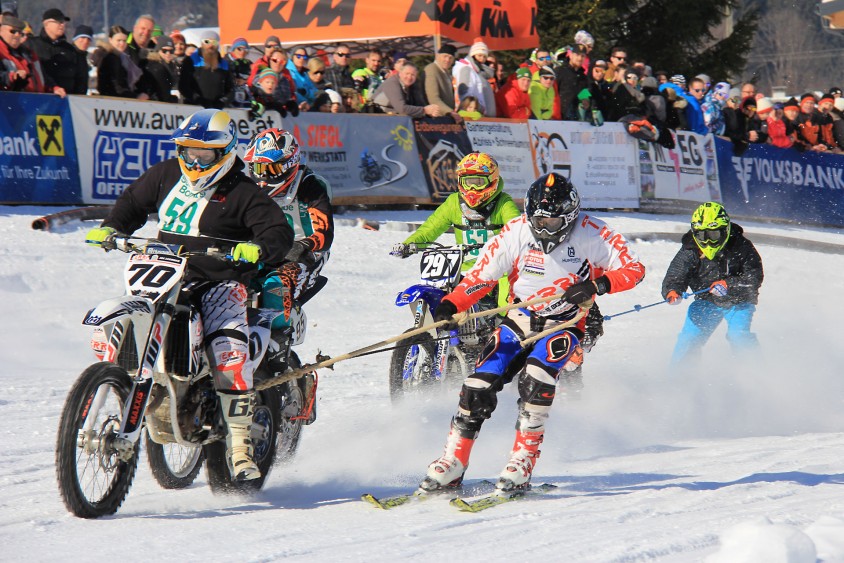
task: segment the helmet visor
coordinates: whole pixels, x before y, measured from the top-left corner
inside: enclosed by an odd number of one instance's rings
[[[490,179],[488,176],[476,175],[466,175],[458,177],[460,185],[464,190],[473,191],[484,191],[490,184]]]
[[[190,147],[180,145],[178,148],[178,155],[185,163],[187,169],[206,169],[212,166],[219,160],[221,151],[218,149],[210,148]]]
[[[694,230],[694,236],[698,242],[704,245],[715,246],[719,245],[725,241],[727,236],[727,230],[723,228],[719,229],[710,229]]]
[[[530,223],[536,232],[545,232],[552,234],[559,232],[566,224],[566,219],[562,217],[544,217],[535,215],[530,218]]]
[[[273,162],[273,163],[254,162],[250,164],[252,173],[256,178],[273,177],[281,175],[284,171],[282,164]]]

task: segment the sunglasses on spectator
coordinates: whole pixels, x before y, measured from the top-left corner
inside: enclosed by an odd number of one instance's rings
[[[552,80],[555,78],[551,76],[540,76],[540,79],[543,80]]]
[[[691,89],[692,92],[699,92],[697,93],[703,92],[706,90],[702,88],[694,88],[696,89]]]
[[[268,49],[272,49],[279,48],[280,45],[278,44],[270,43],[272,44],[267,44],[265,47]]]
[[[612,59],[613,58],[620,60],[626,60],[627,57],[626,56],[622,56],[612,55]]]
[[[627,80],[638,80],[638,76],[636,75],[631,74],[626,76]]]
[[[285,59],[281,58],[272,58],[271,57],[270,62],[279,63],[283,61]]]
[[[161,53],[166,54],[172,54],[174,53],[174,49],[170,48],[162,48],[160,51]]]
[[[538,60],[550,60],[553,58],[549,55],[541,57],[537,57]]]
[[[10,29],[9,32],[10,34],[20,36],[24,35],[24,32],[21,30],[14,29]]]
[[[342,57],[348,57],[350,53],[346,52],[347,53],[335,53],[335,56]]]
[[[323,70],[318,70],[311,72],[316,75],[316,74],[323,75],[325,71]]]
[[[233,50],[240,51],[247,51],[247,48],[245,47],[237,47]]]
[[[293,55],[296,58],[307,60],[309,59],[309,56],[306,54],[301,54],[297,53]]]

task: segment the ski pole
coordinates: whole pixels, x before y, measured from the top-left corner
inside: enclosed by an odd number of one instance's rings
[[[637,312],[652,307],[663,304],[668,302],[668,298],[654,303],[646,305],[635,305],[632,309],[615,314],[603,316],[603,320],[606,321],[616,317],[630,313]],[[681,296],[682,300],[699,294],[709,292],[711,288],[706,288],[693,292],[684,292]]]

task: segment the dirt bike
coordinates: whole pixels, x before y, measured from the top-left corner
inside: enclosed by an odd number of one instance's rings
[[[83,371],[72,387],[63,407],[57,436],[56,461],[58,484],[65,506],[77,517],[94,518],[115,513],[129,492],[137,467],[142,433],[152,473],[161,486],[172,490],[186,487],[194,481],[204,460],[208,483],[213,493],[248,493],[262,488],[275,460],[285,461],[293,458],[313,403],[315,388],[314,374],[257,392],[251,432],[255,460],[262,474],[259,479],[238,482],[232,478],[226,454],[226,428],[212,379],[210,363],[203,342],[203,326],[198,310],[189,302],[194,283],[184,281],[188,262],[194,255],[230,259],[216,249],[200,252],[183,252],[180,246],[119,234],[102,244],[106,250],[117,249],[130,255],[124,271],[126,295],[101,302],[84,317],[83,324],[94,328],[93,349],[100,360]],[[302,365],[290,346],[303,342],[307,323],[301,305],[315,290],[294,305],[287,328],[271,331],[271,324],[281,311],[249,307],[248,314],[250,336],[249,359],[255,366],[254,385]],[[250,295],[252,305],[257,305],[257,295]]]
[[[500,322],[500,316],[492,315],[471,320],[453,330],[438,329],[408,338],[395,348],[390,361],[389,384],[391,398],[395,401],[411,393],[422,392],[442,384],[458,386],[470,373],[485,339]],[[406,333],[433,322],[433,312],[444,297],[454,289],[461,279],[461,267],[467,254],[483,247],[481,243],[447,246],[434,242],[422,244],[410,244],[408,250],[412,254],[421,252],[420,269],[421,283],[413,285],[398,294],[395,302],[397,306],[410,306],[414,317],[414,324]],[[488,295],[468,311],[472,313],[497,307],[497,303]]]
[[[389,166],[385,164],[378,164],[375,162],[371,163],[363,163],[358,167],[361,169],[360,174],[360,179],[367,187],[380,180],[389,181],[392,177],[392,172]]]

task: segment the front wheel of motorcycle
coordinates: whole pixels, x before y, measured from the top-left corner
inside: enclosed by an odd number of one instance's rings
[[[261,490],[272,468],[278,445],[280,422],[280,409],[279,392],[275,386],[256,393],[256,403],[254,407],[251,435],[253,446],[253,457],[261,473],[259,478],[246,481],[237,481],[232,478],[226,455],[226,445],[224,439],[204,446],[206,473],[209,486],[214,494],[248,494]]]
[[[154,477],[161,487],[165,489],[181,489],[186,488],[192,484],[198,475],[204,460],[204,454],[201,446],[192,447],[184,446],[174,443],[162,445],[153,441],[147,432],[145,442],[145,448],[150,468]]]
[[[391,399],[396,403],[410,393],[424,391],[427,386],[434,382],[433,375],[433,361],[435,353],[435,343],[429,333],[423,333],[401,341],[393,352],[390,363],[389,384]]]
[[[116,513],[129,491],[137,468],[139,449],[136,444],[133,452],[120,454],[115,446],[115,438],[120,427],[123,408],[132,390],[132,380],[124,369],[112,363],[100,362],[89,367],[81,374],[71,389],[65,403],[60,420],[56,448],[56,465],[58,485],[63,501],[70,512],[81,518],[95,518]]]

